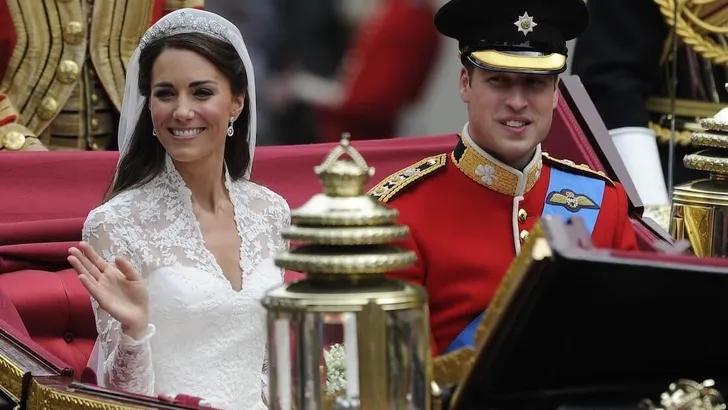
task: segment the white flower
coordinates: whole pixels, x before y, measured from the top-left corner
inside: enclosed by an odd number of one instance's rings
[[[644,210],[643,217],[647,217],[652,219],[657,222],[660,227],[669,232],[669,228],[671,215],[671,205],[662,205],[658,206],[654,205],[645,205]]]
[[[476,167],[475,174],[481,177],[481,181],[487,185],[492,185],[495,180],[497,179],[495,175],[495,170],[493,166],[489,165],[483,165],[481,164]]]
[[[324,350],[324,356],[326,367],[326,387],[327,393],[332,394],[346,390],[346,381],[345,377],[346,373],[346,353],[343,344],[336,343],[329,348],[329,350]]]

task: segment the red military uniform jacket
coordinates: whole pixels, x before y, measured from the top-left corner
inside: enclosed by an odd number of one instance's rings
[[[637,248],[635,234],[628,216],[628,203],[626,193],[621,185],[585,167],[553,159],[537,150],[536,156],[522,172],[505,165],[475,145],[465,133],[454,152],[427,158],[389,177],[373,188],[370,193],[400,212],[400,223],[410,228],[411,238],[401,245],[414,251],[418,259],[415,265],[405,270],[391,273],[391,277],[408,281],[425,287],[429,295],[433,355],[443,354],[460,333],[488,307],[503,276],[514,259],[533,224],[544,214],[583,217],[595,246],[627,250]]]

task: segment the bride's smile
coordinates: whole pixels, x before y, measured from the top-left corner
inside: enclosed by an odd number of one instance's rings
[[[179,128],[169,129],[170,132],[175,139],[188,140],[193,138],[197,136],[205,130],[205,128],[189,128],[185,129]]]

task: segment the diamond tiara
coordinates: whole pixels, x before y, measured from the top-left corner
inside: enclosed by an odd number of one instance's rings
[[[196,32],[206,34],[227,42],[233,44],[237,37],[232,31],[219,22],[209,20],[202,17],[197,17],[184,11],[172,17],[168,18],[154,26],[144,34],[140,41],[140,48],[143,49],[152,42],[158,39],[176,34]]]

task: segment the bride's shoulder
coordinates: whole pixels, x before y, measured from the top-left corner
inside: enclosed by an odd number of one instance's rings
[[[281,195],[267,187],[251,181],[240,181],[240,185],[245,192],[244,195],[248,200],[252,200],[259,205],[254,207],[258,208],[261,204],[266,209],[267,213],[280,214],[281,217],[285,219],[289,218],[290,214],[290,208],[288,203]]]
[[[84,230],[97,230],[103,226],[112,226],[122,223],[128,217],[133,214],[132,207],[138,200],[138,190],[132,189],[120,193],[102,203],[90,211],[84,223]]]

